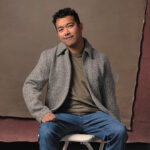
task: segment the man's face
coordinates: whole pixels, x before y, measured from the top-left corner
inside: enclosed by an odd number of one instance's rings
[[[58,36],[63,43],[68,47],[75,47],[78,43],[78,41],[82,39],[82,24],[78,25],[77,24],[75,21],[73,16],[65,16],[67,17],[57,19],[56,22],[56,28]]]

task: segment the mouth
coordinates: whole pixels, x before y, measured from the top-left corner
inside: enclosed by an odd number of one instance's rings
[[[69,40],[73,38],[73,35],[63,38],[66,40]]]

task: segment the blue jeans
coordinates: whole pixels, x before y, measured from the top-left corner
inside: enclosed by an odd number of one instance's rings
[[[94,135],[102,140],[106,140],[106,150],[124,150],[126,139],[127,141],[127,136],[126,127],[118,121],[109,115],[103,112],[95,112],[97,113],[92,113],[84,115],[77,115],[62,113],[57,113],[55,114],[57,119],[55,121],[51,122],[46,122],[41,124],[39,130],[39,142],[40,150],[58,150],[59,148],[59,140],[64,136],[68,134],[77,133],[83,133],[87,134]]]

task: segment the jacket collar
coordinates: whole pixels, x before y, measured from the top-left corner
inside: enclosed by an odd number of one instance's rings
[[[57,50],[57,56],[58,56],[64,53],[67,49],[66,45],[63,43],[61,42],[56,46]]]
[[[82,52],[86,52],[91,58],[92,56],[92,49],[93,49],[91,45],[85,37],[84,39],[84,51]],[[67,50],[68,50],[65,44],[61,42],[57,45],[57,56],[59,56],[65,52]]]

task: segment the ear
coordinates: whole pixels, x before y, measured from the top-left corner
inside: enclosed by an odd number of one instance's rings
[[[82,32],[83,30],[83,25],[84,24],[80,23],[79,27]]]

